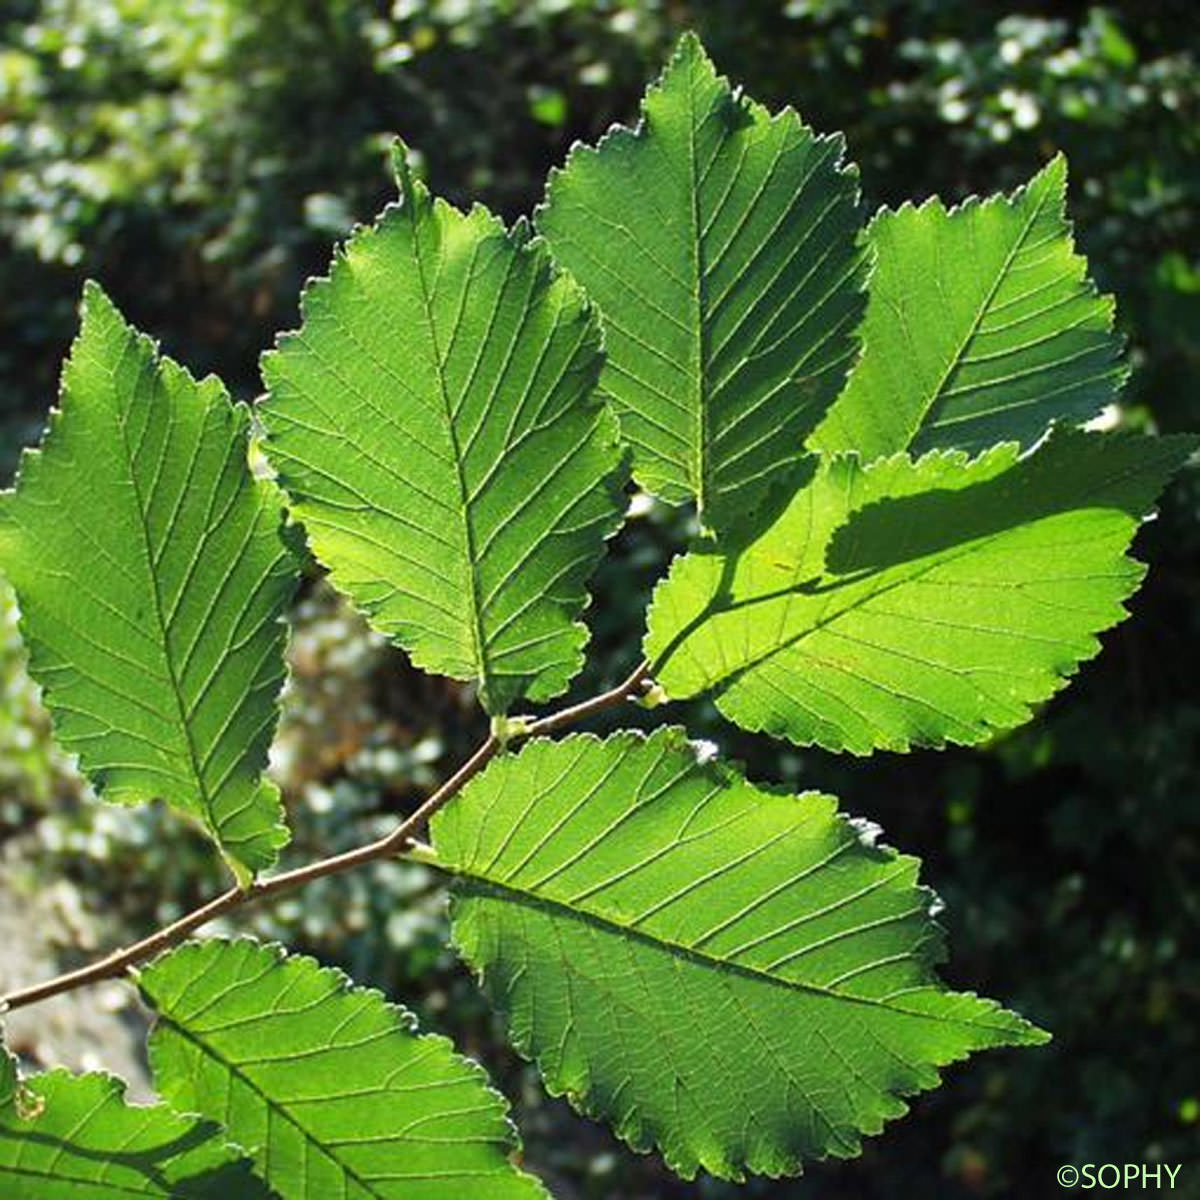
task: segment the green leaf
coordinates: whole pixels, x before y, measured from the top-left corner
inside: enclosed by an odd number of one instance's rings
[[[223,1133],[215,1124],[174,1114],[163,1106],[129,1105],[124,1099],[125,1083],[110,1075],[91,1073],[75,1077],[60,1069],[19,1082],[13,1058],[0,1050],[0,1194],[7,1200],[118,1200],[122,1197],[151,1197],[169,1200],[268,1200],[272,1193],[250,1173],[249,1164],[223,1142]]]
[[[912,745],[970,744],[1027,720],[1033,706],[1062,688],[1079,663],[1099,652],[1096,634],[1120,621],[1145,569],[1123,554],[1164,484],[1197,444],[1190,437],[1142,438],[1092,434],[1057,429],[1038,451],[1019,460],[1015,444],[1002,445],[971,462],[960,452],[934,452],[916,462],[901,454],[864,467],[855,455],[828,459],[765,532],[679,558],[653,597],[646,646],[653,676],[675,700],[713,691],[721,712],[744,728],[836,751],[908,750]]]
[[[857,242],[857,171],[841,164],[842,138],[814,136],[791,108],[773,116],[720,79],[696,37],[684,36],[662,78],[646,93],[638,130],[614,129],[596,148],[578,147],[550,180],[546,204],[535,217],[555,256],[581,282],[603,313],[607,358],[601,382],[634,449],[634,476],[646,489],[675,504],[695,498],[703,525],[719,531],[794,469],[803,442],[837,394],[857,347],[854,331],[864,308],[865,251]]]
[[[343,973],[243,938],[190,943],[162,957],[137,974],[139,989],[158,1015],[150,1037],[150,1057],[158,1089],[176,1107],[217,1119],[252,1156],[261,1174],[284,1200],[340,1196],[375,1197],[381,1200],[459,1200],[468,1194],[494,1200],[546,1200],[543,1186],[509,1161],[519,1146],[502,1098],[489,1088],[481,1068],[455,1054],[446,1038],[415,1035],[412,1018],[374,991],[351,986]]]
[[[465,215],[430,195],[398,161],[404,205],[387,208],[376,226],[352,236],[325,279],[310,283],[303,297],[303,327],[266,356],[268,452],[333,580],[383,633],[393,638],[425,669],[476,682],[486,709],[500,714],[518,699],[544,700],[563,691],[580,666],[587,632],[576,620],[586,602],[586,580],[623,515],[621,457],[616,422],[593,390],[601,363],[598,324],[576,284],[553,271],[545,246],[522,225],[511,231],[479,205]]]
[[[932,894],[916,885],[917,861],[876,845],[864,828],[837,815],[835,800],[812,792],[798,797],[756,788],[727,766],[701,758],[679,729],[660,729],[646,739],[638,734],[531,741],[518,755],[499,758],[434,819],[433,836],[440,862],[456,876],[451,907],[456,943],[509,1023],[517,1049],[536,1060],[550,1088],[590,1115],[606,1118],[636,1150],[658,1145],[672,1168],[689,1179],[701,1168],[725,1178],[798,1173],[804,1158],[858,1154],[861,1137],[906,1111],[901,1097],[937,1085],[937,1068],[987,1046],[1041,1043],[1047,1035],[990,1001],[943,990],[932,970],[943,954],[941,933],[930,917]]]
[[[32,675],[42,687],[59,738],[103,798],[125,804],[162,798],[202,822],[241,879],[272,863],[286,838],[278,790],[262,776],[277,715],[276,700],[283,680],[286,631],[281,619],[296,584],[296,565],[282,538],[282,497],[273,485],[253,478],[247,460],[249,415],[212,376],[198,382],[129,326],[96,284],[85,287],[81,330],[64,373],[60,411],[53,413],[42,448],[24,456],[16,489],[0,512],[0,565],[16,589]]]
[[[920,207],[880,212],[869,226],[869,240],[878,255],[863,330],[863,352],[842,394],[810,442],[824,452],[857,451],[867,460],[908,449],[961,448],[976,452],[1006,440],[1032,446],[1054,420],[1085,421],[1114,400],[1128,372],[1119,360],[1121,341],[1112,331],[1114,309],[1111,297],[1099,296],[1086,274],[1087,262],[1074,252],[1066,210],[1066,163],[1060,155],[1012,197],[972,198],[948,212],[936,197]]]

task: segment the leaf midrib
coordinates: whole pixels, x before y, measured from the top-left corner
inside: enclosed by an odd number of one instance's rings
[[[725,960],[666,938],[653,936],[606,915],[587,908],[577,908],[552,896],[541,895],[439,860],[433,865],[481,890],[498,893],[498,898],[512,903],[546,911],[595,926],[609,934],[650,945],[691,963],[719,972],[728,972],[790,991],[805,992],[825,999],[845,1002],[885,1011],[890,1014],[930,1021],[935,1024],[982,1029],[1011,1036],[1014,1030],[1004,1025],[995,1025],[985,1022],[946,1018],[901,1007],[873,998],[835,991],[821,985],[808,982],[784,980],[761,969]],[[928,982],[918,985],[922,989],[935,986]]]
[[[266,1109],[277,1114],[300,1133],[305,1142],[315,1147],[343,1171],[369,1195],[382,1200],[386,1200],[384,1193],[375,1190],[372,1183],[361,1176],[328,1148],[280,1103],[274,1100],[246,1073],[222,1054],[209,1042],[205,1041],[163,1010],[158,1009],[159,1022],[173,1030],[209,1058],[216,1062],[232,1076],[242,1082],[259,1098]]]
[[[1032,213],[1016,237],[994,279],[978,308],[963,338],[947,363],[934,389],[930,392],[904,442],[904,447],[911,446],[944,399],[944,391],[952,375],[957,371],[968,348],[975,337],[1000,288],[1007,277],[1033,226],[1040,217],[1045,206],[1048,193],[1043,191]],[[976,219],[980,213],[976,210]]]
[[[240,872],[235,869],[222,840],[213,798],[201,770],[201,758],[195,744],[180,682],[175,669],[169,637],[169,630],[160,591],[145,502],[138,477],[136,460],[129,442],[125,411],[118,396],[113,411],[129,476],[144,562],[168,687],[171,692],[189,763],[203,809],[203,819],[240,882]],[[147,423],[154,419],[154,403],[160,388],[165,396],[166,387],[157,364],[152,364],[151,391]],[[132,343],[136,351],[137,343],[135,339]]]
[[[482,603],[476,566],[479,560],[470,512],[469,490],[464,472],[464,462],[445,374],[445,369],[433,314],[432,296],[428,284],[421,249],[416,197],[414,193],[409,202],[412,255],[421,291],[422,303],[438,386],[450,442],[459,497],[458,505],[465,553],[466,592],[469,610],[468,624],[481,693],[487,707],[491,697],[491,674],[488,667],[485,636],[482,623]],[[437,221],[437,216],[432,203],[426,197],[424,205],[426,219]]]
[[[707,305],[707,281],[700,221],[696,148],[695,74],[693,65],[689,65],[687,93],[688,111],[689,243],[693,280],[691,296],[694,325],[692,344],[692,367],[695,390],[695,456],[697,515],[703,528],[706,508],[711,502],[708,492],[709,458],[708,396],[706,387],[707,325],[704,316]]]

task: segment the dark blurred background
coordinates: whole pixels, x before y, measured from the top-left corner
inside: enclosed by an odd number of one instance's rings
[[[461,205],[478,198],[512,219],[537,203],[545,174],[572,142],[635,116],[638,98],[682,28],[697,28],[721,69],[770,106],[792,103],[819,131],[845,130],[869,205],[1012,188],[1060,149],[1068,154],[1077,238],[1101,287],[1115,293],[1135,372],[1121,420],[1140,429],[1200,428],[1200,12],[1192,0],[1103,5],[933,0],[764,0],[581,4],[566,0],[35,0],[0,4],[0,479],[5,481],[52,403],[83,277],[96,276],[132,318],[196,371],[214,370],[244,399],[257,395],[257,354],[296,319],[300,283],[325,267],[332,243],[392,197],[385,150],[394,132],[408,140],[433,188]],[[484,1062],[515,1105],[530,1164],[567,1200],[1055,1196],[1059,1163],[1183,1162],[1175,1194],[1200,1196],[1200,658],[1200,482],[1195,471],[1174,485],[1138,547],[1154,567],[1129,620],[1036,723],[983,749],[846,761],[735,732],[704,705],[669,713],[746,763],[753,778],[836,790],[848,810],[880,822],[890,842],[925,858],[925,877],[945,898],[952,983],[1000,997],[1056,1033],[1048,1050],[991,1053],[947,1072],[947,1082],[849,1164],[817,1164],[798,1182],[682,1183],[542,1093],[444,947],[443,905],[435,881],[420,867],[392,864],[322,883],[239,924],[292,942],[381,987]],[[311,572],[297,605],[287,717],[273,759],[297,831],[291,861],[362,840],[413,803],[475,743],[481,718],[462,688],[420,676],[349,614]],[[50,916],[46,929],[22,928],[31,945],[57,942],[62,963],[147,930],[220,886],[205,845],[161,810],[130,812],[94,805],[53,746],[23,668],[10,597],[0,593],[0,822],[7,903]],[[633,663],[647,591],[687,535],[686,518],[643,503],[600,574],[593,609],[594,663],[580,689],[615,678]],[[82,1044],[75,1057],[105,1061],[105,1047]]]

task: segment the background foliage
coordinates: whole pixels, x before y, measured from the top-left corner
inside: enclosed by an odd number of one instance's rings
[[[5,479],[53,400],[83,275],[97,275],[130,317],[196,370],[217,370],[239,396],[257,393],[257,354],[295,321],[299,284],[326,264],[330,244],[392,197],[384,150],[394,131],[406,137],[432,187],[459,203],[478,197],[508,217],[529,211],[570,143],[631,115],[679,29],[697,28],[721,68],[770,106],[791,102],[817,130],[845,130],[870,204],[1013,187],[1060,149],[1071,161],[1071,207],[1098,283],[1116,294],[1135,372],[1121,420],[1166,431],[1200,426],[1200,75],[1200,27],[1185,0],[1104,6],[952,0],[821,0],[574,3],[570,0],[313,0],[10,0],[0,7],[0,475]],[[985,749],[847,761],[738,733],[701,705],[688,721],[747,763],[752,778],[831,789],[915,854],[944,897],[954,957],[950,982],[1003,998],[1057,1035],[1045,1052],[995,1054],[958,1073],[857,1162],[813,1169],[802,1181],[745,1188],[763,1197],[1041,1194],[1059,1162],[1183,1161],[1182,1181],[1200,1171],[1197,1002],[1200,997],[1200,707],[1191,666],[1200,650],[1200,482],[1195,471],[1175,485],[1139,546],[1154,568],[1127,624],[1106,639],[1106,652],[1035,724]],[[273,760],[297,830],[290,861],[364,839],[461,758],[480,732],[471,695],[416,673],[312,581],[297,605],[289,711]],[[729,1197],[725,1185],[684,1185],[540,1094],[444,947],[443,904],[422,867],[390,864],[324,882],[253,916],[257,932],[282,936],[392,993],[485,1062],[517,1106],[530,1162],[566,1198]],[[94,808],[49,740],[22,663],[8,598],[0,598],[0,819],[10,888],[31,890],[66,872],[84,908],[104,915],[103,937],[120,941],[210,894],[217,884],[208,849],[165,813]],[[631,665],[647,591],[687,533],[681,520],[643,503],[602,571],[592,613],[597,678],[614,679]]]

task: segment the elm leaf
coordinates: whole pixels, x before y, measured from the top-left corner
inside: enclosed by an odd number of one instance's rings
[[[915,745],[971,744],[1022,723],[1100,648],[1096,635],[1121,621],[1145,570],[1125,553],[1159,492],[1196,446],[1196,438],[1100,435],[1062,427],[1032,454],[1020,457],[1015,443],[1002,444],[970,462],[962,452],[932,452],[915,462],[903,453],[865,465],[854,455],[831,457],[767,527],[681,556],[657,589],[650,609],[645,647],[654,677],[673,700],[710,693],[723,714],[744,728],[835,751],[907,750]]]
[[[240,881],[273,863],[287,838],[277,787],[263,777],[284,675],[285,609],[296,586],[297,564],[283,537],[283,498],[274,484],[254,478],[248,462],[249,413],[212,376],[198,382],[129,326],[97,285],[85,287],[82,328],[64,372],[61,400],[41,447],[23,457],[16,487],[0,510],[0,566],[16,591],[32,677],[41,685],[58,737],[103,798],[125,804],[163,798],[200,822],[217,843]]]
[[[1054,421],[1086,422],[1115,400],[1128,372],[1119,359],[1121,341],[1113,331],[1114,306],[1111,297],[1100,296],[1086,274],[1087,262],[1075,253],[1065,212],[1066,162],[1060,155],[1014,195],[970,200],[948,211],[938,199],[877,214],[867,232],[877,258],[862,333],[864,350],[844,390],[811,440],[812,447],[825,452],[858,451],[866,460],[908,449],[962,448],[974,453],[1010,439],[1028,449]]]
[[[475,682],[487,711],[501,715],[517,700],[545,700],[563,691],[580,668],[587,631],[577,619],[587,601],[586,581],[622,517],[623,456],[615,420],[593,389],[602,361],[598,323],[578,286],[554,270],[545,246],[520,225],[510,230],[478,204],[466,214],[431,196],[399,155],[397,165],[404,203],[386,209],[374,227],[357,232],[340,251],[327,278],[309,283],[302,300],[303,325],[265,356],[267,452],[334,583],[423,669]]]
[[[454,876],[451,913],[456,944],[506,1018],[515,1047],[536,1061],[549,1088],[590,1115],[606,1119],[637,1150],[658,1146],[672,1169],[689,1178],[701,1169],[725,1178],[798,1173],[806,1158],[857,1155],[862,1136],[905,1112],[903,1097],[937,1085],[937,1068],[986,1047],[1043,1042],[1047,1035],[990,1001],[944,989],[932,970],[943,954],[942,935],[931,919],[932,894],[916,885],[917,861],[877,845],[823,794],[796,796],[754,787],[728,766],[699,755],[679,728],[652,733],[539,740],[495,761],[434,819],[432,832],[439,863]]]
[[[867,253],[858,242],[857,172],[842,163],[843,139],[813,135],[791,108],[772,115],[719,78],[697,38],[685,35],[661,79],[646,92],[639,129],[615,128],[596,148],[576,147],[564,168],[551,174],[545,203],[534,218],[556,258],[581,282],[604,316],[607,359],[601,379],[634,452],[634,475],[642,486],[674,504],[695,499],[703,526],[718,533],[794,471],[805,439],[837,394],[857,348],[855,330],[863,311]]]
[[[252,1175],[248,1161],[226,1144],[224,1132],[212,1122],[178,1115],[163,1105],[133,1105],[124,1100],[125,1084],[109,1074],[93,1073],[75,1076],[61,1068],[20,1080],[12,1056],[0,1049],[0,1194],[7,1200],[118,1200],[121,1196],[163,1200],[269,1200],[275,1194]]]
[[[502,1098],[489,1088],[481,1068],[455,1054],[446,1038],[415,1034],[411,1017],[373,990],[352,986],[344,974],[271,945],[218,939],[184,944],[137,973],[138,988],[158,1016],[150,1037],[150,1057],[158,1089],[175,1107],[216,1119],[252,1157],[260,1174],[284,1200],[339,1196],[396,1200],[458,1200],[467,1194],[495,1200],[548,1200],[541,1183],[512,1164],[518,1143]]]

